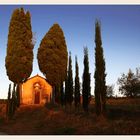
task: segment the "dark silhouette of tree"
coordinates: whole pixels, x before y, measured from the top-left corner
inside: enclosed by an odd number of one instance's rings
[[[64,92],[63,83],[61,83],[60,94],[61,92],[61,98],[60,96],[61,100],[60,98],[61,102],[61,105],[64,106],[65,102],[64,104],[65,100],[65,97]]]
[[[7,119],[9,119],[11,115],[10,109],[11,111],[10,107],[11,109],[11,84],[9,84],[8,95],[6,109],[6,115]]]
[[[8,76],[9,80],[13,81],[14,83],[20,85],[20,83],[21,83],[27,80],[27,79],[30,75],[32,71],[33,53],[33,48],[34,46],[32,42],[32,34],[31,23],[31,19],[29,11],[25,13],[23,8],[18,9],[14,10],[10,21],[8,38],[7,49],[7,54],[5,60],[6,71]],[[18,98],[20,95],[19,93]],[[18,99],[20,99],[19,97]]]
[[[16,88],[16,84],[13,84],[12,98],[12,117],[14,115],[16,110],[17,104],[17,100],[15,88]]]
[[[84,69],[83,76],[82,91],[83,103],[83,107],[84,111],[88,112],[88,107],[91,96],[90,89],[91,89],[90,86],[90,80],[89,65],[88,55],[88,51],[87,47],[85,48],[84,49]]]
[[[69,61],[68,70],[66,84],[66,94],[65,92],[66,96],[66,104],[69,104],[71,107],[73,100],[73,79],[72,66],[71,51],[69,54]]]
[[[125,74],[123,73],[121,77],[121,78],[118,79],[119,89],[120,93],[125,96],[130,97],[135,97],[140,96],[140,73],[138,67],[136,70],[136,74],[135,72],[134,74],[130,68],[127,74]]]
[[[106,78],[105,69],[105,62],[103,54],[102,42],[101,37],[101,29],[99,21],[96,21],[95,26],[95,45],[96,43],[95,52],[95,72],[94,76],[95,80],[95,102],[96,114],[98,115],[102,115],[100,114],[104,115],[106,108],[106,83],[105,76]]]
[[[58,97],[61,95],[56,95],[55,88],[58,87],[59,87],[60,90],[61,83],[65,80],[67,69],[67,48],[64,35],[62,30],[60,26],[58,24],[54,24],[46,34],[42,40],[39,47],[37,57],[40,71],[41,71],[49,82],[53,87],[53,102],[55,102],[54,97],[55,99],[55,94],[57,98]]]
[[[79,75],[79,68],[77,60],[77,55],[75,58],[75,86],[74,91],[75,89],[74,94],[75,107],[78,107],[80,104],[80,88]]]
[[[16,93],[17,103],[17,107],[21,106],[20,105],[20,86],[21,85],[17,84],[16,89]]]
[[[114,85],[107,85],[107,95],[106,96],[110,98],[111,97],[113,97],[114,93]]]
[[[68,71],[65,79],[65,88],[64,101],[64,103],[65,107],[68,103]]]

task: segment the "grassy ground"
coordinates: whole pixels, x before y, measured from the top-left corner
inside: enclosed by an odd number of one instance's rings
[[[47,105],[47,107],[35,105],[33,106],[21,106],[17,111],[14,118],[8,122],[6,122],[4,114],[5,110],[5,105],[3,104],[0,105],[0,132],[4,133],[5,134],[28,135],[84,135],[92,135],[97,134],[95,135],[108,134],[116,134],[114,135],[121,134],[140,134],[140,99],[108,99],[107,102],[107,114],[106,118],[100,117],[100,118],[96,116],[95,111],[94,105],[94,101],[91,102],[88,115],[83,112],[82,108],[79,109],[79,111],[75,111],[74,107],[65,109],[59,106],[56,106],[52,107],[52,105]]]

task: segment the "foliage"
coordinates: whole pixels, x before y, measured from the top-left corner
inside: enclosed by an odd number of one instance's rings
[[[46,34],[42,40],[40,44],[40,46],[38,50],[37,58],[38,60],[39,68],[44,75],[50,83],[51,84],[54,86],[60,85],[65,79],[67,70],[67,48],[64,35],[62,30],[60,26],[58,24],[54,24]]]
[[[106,99],[106,83],[105,76],[106,78],[105,69],[105,61],[103,56],[103,52],[101,36],[101,32],[100,25],[99,21],[96,21],[95,26],[95,45],[96,43],[95,52],[95,72],[94,76],[95,80],[95,102],[96,114],[99,115],[104,114],[106,109],[106,105],[105,107],[106,102],[105,97]]]
[[[61,102],[62,107],[65,103],[64,102],[65,98],[64,91],[63,83],[61,83],[60,94],[61,92],[61,98],[60,96],[61,100],[60,98]]]
[[[77,55],[75,58],[75,86],[74,91],[75,89],[74,94],[74,95],[75,107],[76,107],[80,105],[80,88],[79,75],[79,68],[77,60]]]
[[[8,41],[7,46],[7,53],[5,61],[6,71],[9,78],[9,80],[13,81],[15,83],[21,83],[25,81],[30,75],[32,71],[33,52],[33,48],[34,46],[32,42],[32,34],[31,23],[31,19],[29,11],[25,13],[24,9],[22,8],[14,10],[12,15],[9,27]]]
[[[64,105],[68,104],[67,103],[68,95],[68,75],[67,73],[65,80],[65,87],[64,100]]]
[[[16,93],[17,103],[17,107],[21,106],[20,105],[20,84],[17,84],[16,89]]]
[[[11,98],[11,84],[9,84],[8,95],[8,102]]]
[[[84,49],[84,69],[83,76],[82,91],[83,103],[83,107],[84,111],[88,111],[88,107],[91,96],[90,89],[91,91],[90,84],[90,80],[89,65],[88,55],[88,51],[87,47],[85,48]]]
[[[65,98],[66,101],[66,105],[68,103],[71,107],[73,100],[73,80],[72,65],[71,52],[69,54],[69,60],[68,71],[66,81],[66,85],[65,96],[66,100]]]
[[[10,102],[11,100],[11,84],[9,84],[8,95],[6,107],[6,115],[8,119],[11,115],[11,111],[10,113],[11,108],[10,110],[11,106]]]
[[[125,74],[123,73],[121,77],[121,78],[118,79],[119,89],[120,93],[125,96],[130,97],[135,97],[140,96],[140,69],[136,68],[136,73],[133,73],[131,69],[130,68],[127,74]]]
[[[58,97],[60,97],[60,89],[61,83],[65,80],[67,69],[67,48],[63,31],[59,25],[58,24],[54,24],[49,30],[46,34],[42,40],[38,49],[38,53],[37,56],[39,68],[46,78],[53,87],[53,91],[52,100],[54,104],[55,100],[59,100]]]
[[[107,85],[107,95],[105,96],[109,97],[113,97],[114,93],[114,85]]]
[[[11,108],[12,112],[12,117],[14,115],[17,107],[17,100],[15,88],[16,88],[16,84],[14,82],[13,86],[12,97],[11,102],[11,106],[12,110]]]
[[[16,88],[16,84],[15,83],[13,84],[12,97],[11,96],[11,84],[9,84],[8,95],[7,103],[6,108],[6,115],[8,120],[12,118],[14,116],[17,106],[17,97],[15,89]]]

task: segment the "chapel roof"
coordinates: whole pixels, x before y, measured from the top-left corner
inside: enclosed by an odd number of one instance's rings
[[[28,82],[30,80],[37,77],[42,79],[49,83],[50,84],[48,80],[41,76],[37,74],[36,75],[27,79]]]

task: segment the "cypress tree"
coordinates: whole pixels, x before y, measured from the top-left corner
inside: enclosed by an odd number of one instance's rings
[[[13,81],[14,83],[19,85],[19,87],[21,83],[27,80],[27,79],[30,75],[32,71],[33,54],[33,50],[34,44],[32,43],[32,39],[33,35],[32,34],[31,23],[31,19],[30,14],[28,11],[26,14],[23,8],[19,8],[21,9],[16,9],[14,10],[10,21],[8,38],[7,49],[7,54],[5,60],[5,64],[6,70],[9,80]],[[20,96],[20,95],[21,94],[17,95]],[[17,98],[20,99],[20,98],[21,97]]]
[[[65,98],[64,92],[63,83],[61,83],[60,94],[61,94],[60,101],[61,99],[61,104],[63,107]]]
[[[17,100],[15,88],[16,88],[16,84],[14,82],[13,87],[12,95],[11,104],[11,116],[12,118],[15,113],[17,105]]]
[[[58,24],[54,24],[49,30],[46,34],[42,40],[40,44],[40,47],[38,48],[38,52],[37,56],[39,68],[42,73],[43,73],[46,78],[53,87],[53,102],[54,100],[56,86],[60,88],[61,84],[65,79],[67,71],[67,48],[63,31],[59,25]],[[60,95],[55,96],[58,97],[60,97]]]
[[[68,72],[67,72],[65,80],[65,88],[64,101],[64,105],[67,105],[68,101]]]
[[[106,103],[106,99],[105,101],[106,95],[106,85],[105,76],[106,78],[105,69],[105,62],[103,54],[102,42],[101,37],[101,29],[99,21],[96,21],[95,26],[95,45],[96,43],[95,52],[95,72],[94,76],[95,80],[95,102],[96,114],[99,115],[103,114],[104,115],[106,107],[105,105]]]
[[[79,75],[79,68],[77,60],[77,55],[75,58],[75,89],[74,94],[75,94],[74,98],[75,100],[74,99],[75,103],[75,107],[79,106],[80,104],[80,88]]]
[[[12,99],[11,98],[11,84],[9,84],[8,95],[8,100]]]
[[[8,95],[6,109],[6,115],[8,119],[10,116],[10,111],[11,103],[10,105],[11,97],[11,84],[9,84]]]
[[[84,111],[88,112],[89,99],[91,98],[90,87],[90,80],[89,65],[88,55],[88,51],[87,47],[85,48],[84,49],[84,67],[83,78],[82,91],[83,103],[83,107]]]
[[[68,103],[71,107],[73,100],[73,76],[72,69],[72,65],[71,52],[69,54],[69,62],[68,69],[67,82],[67,91],[66,95],[67,93],[66,98],[66,103]]]
[[[20,86],[21,85],[17,84],[16,89],[16,95],[17,103],[17,107],[21,106],[20,105]]]

